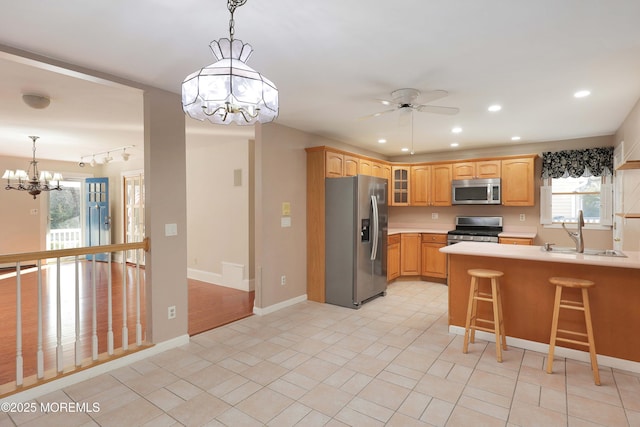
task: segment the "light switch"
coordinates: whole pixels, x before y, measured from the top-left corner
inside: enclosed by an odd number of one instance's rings
[[[177,224],[165,224],[165,236],[175,236],[178,234],[177,229]]]
[[[289,216],[285,216],[281,217],[281,226],[282,228],[287,227],[291,227],[291,217]]]
[[[282,216],[290,216],[291,214],[291,209],[290,202],[283,202],[282,205]]]

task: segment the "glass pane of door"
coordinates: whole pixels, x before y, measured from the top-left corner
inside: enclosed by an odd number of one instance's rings
[[[144,239],[145,235],[144,208],[144,177],[142,173],[137,175],[125,176],[123,184],[124,189],[123,193],[124,199],[124,223],[125,243],[140,242]],[[127,251],[127,262],[135,263],[137,261],[144,265],[144,251],[138,251],[138,255],[142,258],[136,260],[136,256],[135,251]]]
[[[82,197],[81,193],[82,189],[82,183],[78,181],[61,181],[62,191],[49,191],[48,222],[48,229],[46,241],[46,249],[49,250],[76,248],[81,246],[82,227],[81,217]]]

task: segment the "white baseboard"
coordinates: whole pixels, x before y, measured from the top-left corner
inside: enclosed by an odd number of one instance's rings
[[[95,366],[95,367],[80,371],[71,375],[66,376],[26,390],[22,392],[0,399],[0,404],[6,402],[25,402],[92,378],[109,372],[163,352],[189,343],[189,335],[187,334],[156,344],[152,347]]]
[[[206,271],[189,268],[187,272],[188,278],[212,284],[223,286],[248,292],[254,290],[254,279],[243,279],[242,276],[238,275],[237,268],[236,269],[232,263],[223,263],[224,270],[223,274],[219,274]],[[243,268],[245,266],[236,265]]]
[[[597,355],[598,364],[604,366],[628,371],[636,373],[640,373],[640,362],[636,362],[612,357],[603,355]],[[507,345],[508,345],[545,354],[548,354],[549,345],[537,342],[506,336]],[[588,363],[590,363],[590,356],[588,352],[564,347],[555,346],[554,356],[563,357]],[[476,331],[477,338],[495,343],[495,334],[482,331]],[[465,331],[465,327],[449,325],[449,332],[464,336]]]
[[[266,315],[287,307],[307,300],[307,295],[305,294],[300,296],[263,308],[255,307],[255,304],[253,309],[253,313],[257,315]]]

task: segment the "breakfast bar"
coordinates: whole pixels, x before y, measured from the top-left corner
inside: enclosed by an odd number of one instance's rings
[[[488,269],[503,271],[502,284],[503,315],[506,336],[544,344],[549,344],[555,287],[549,284],[549,278],[554,276],[587,279],[596,283],[590,291],[590,299],[596,349],[598,354],[634,362],[640,362],[640,283],[640,252],[624,252],[624,256],[610,256],[611,251],[598,255],[585,254],[557,251],[546,251],[541,246],[519,246],[489,243],[464,242],[444,247],[439,251],[448,254],[449,325],[464,328],[470,281],[467,269]],[[581,313],[575,313],[575,318],[569,318],[569,322],[579,325],[585,323]],[[585,350],[581,347],[565,344],[569,348]]]

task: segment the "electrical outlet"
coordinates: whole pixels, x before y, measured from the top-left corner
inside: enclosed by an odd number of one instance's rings
[[[283,287],[286,283],[286,277],[287,276],[283,275],[281,277],[281,284]]]
[[[168,319],[174,319],[176,316],[176,306],[169,306],[168,309]]]
[[[520,214],[519,219],[521,221],[525,221],[526,217],[525,214]]]
[[[438,219],[438,213],[432,213],[432,219]]]

